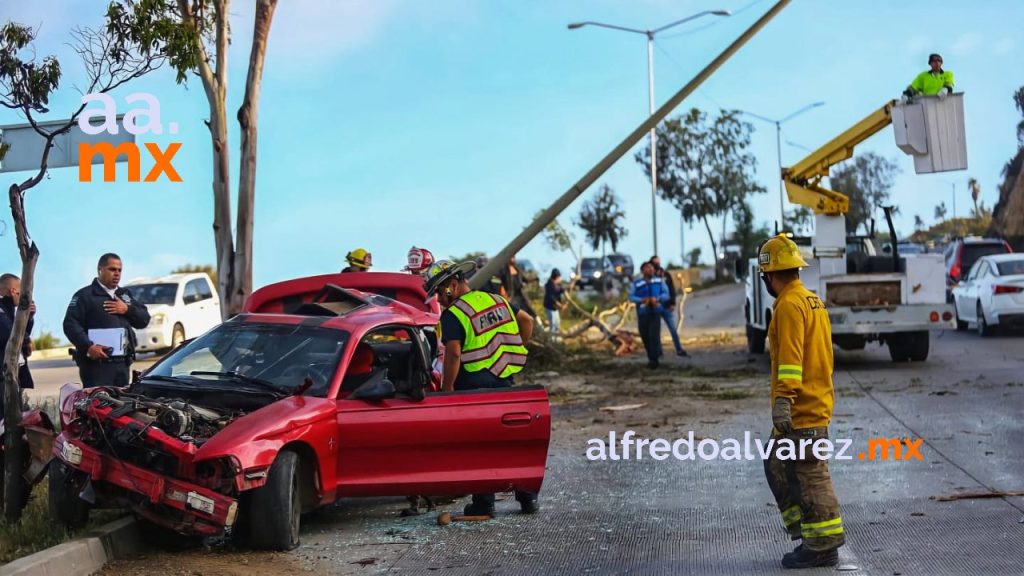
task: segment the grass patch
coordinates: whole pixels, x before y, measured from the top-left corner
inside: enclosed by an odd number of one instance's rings
[[[716,389],[709,383],[705,382],[701,382],[691,386],[691,390],[695,392],[712,392]]]
[[[58,524],[50,521],[48,510],[48,485],[45,479],[33,489],[32,496],[20,520],[16,522],[0,521],[0,564],[5,564],[17,559],[56,545],[89,532],[126,514],[124,510],[93,510],[90,516],[90,521],[80,530],[70,531]]]

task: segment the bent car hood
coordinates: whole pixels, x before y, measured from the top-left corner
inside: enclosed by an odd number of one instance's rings
[[[275,452],[280,443],[280,438],[295,430],[306,428],[317,422],[335,418],[335,402],[324,398],[293,396],[277,401],[235,420],[221,431],[210,438],[196,451],[195,460],[203,460],[228,456],[237,456],[245,467],[248,461],[256,459],[259,454],[269,450]]]

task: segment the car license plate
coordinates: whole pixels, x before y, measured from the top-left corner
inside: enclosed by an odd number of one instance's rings
[[[82,450],[70,442],[66,441],[62,444],[61,452],[61,456],[63,460],[73,465],[79,465],[82,460]]]

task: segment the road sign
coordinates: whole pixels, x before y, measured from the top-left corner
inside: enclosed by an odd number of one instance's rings
[[[0,126],[0,142],[11,145],[0,166],[0,173],[14,172],[39,169],[45,140],[28,123],[15,125]],[[96,135],[84,134],[76,122],[69,131],[54,139],[54,146],[48,159],[48,169],[79,166],[79,143],[95,144],[102,142],[110,143],[115,147],[123,143],[135,143],[135,135],[124,130],[122,122],[124,115],[119,113],[116,118],[119,129],[116,135],[104,132]],[[66,124],[68,120],[60,120],[37,123],[43,130],[54,131]],[[102,163],[104,159],[102,154],[92,156],[92,164]],[[118,163],[127,160],[127,156],[122,154],[117,159]]]

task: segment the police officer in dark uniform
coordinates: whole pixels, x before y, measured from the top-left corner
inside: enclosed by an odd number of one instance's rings
[[[103,386],[126,386],[130,383],[129,368],[134,359],[135,335],[132,328],[141,329],[146,327],[151,318],[145,305],[133,299],[129,290],[118,286],[122,272],[122,261],[116,254],[108,253],[102,256],[98,263],[97,277],[92,284],[77,291],[70,301],[64,320],[64,333],[75,349],[75,360],[79,367],[80,378],[84,387]],[[88,330],[118,328],[125,330],[126,345],[122,355],[110,355],[111,349],[92,342]]]

